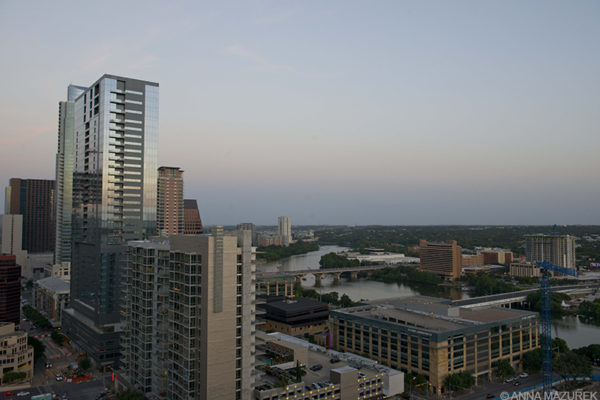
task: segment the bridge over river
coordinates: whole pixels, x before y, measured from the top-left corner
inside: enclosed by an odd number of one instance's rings
[[[339,282],[342,273],[349,273],[352,279],[357,279],[358,273],[363,272],[369,273],[376,270],[380,270],[386,268],[393,267],[393,265],[372,265],[370,266],[363,266],[339,268],[330,268],[312,269],[288,271],[268,272],[257,272],[257,279],[269,279],[288,276],[294,276],[297,282],[301,281],[302,277],[309,274],[313,274],[316,280],[315,283],[319,284],[323,275],[333,275],[336,282]]]

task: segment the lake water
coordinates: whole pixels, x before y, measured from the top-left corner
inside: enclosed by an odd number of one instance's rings
[[[431,285],[426,285],[386,283],[366,280],[350,281],[344,278],[338,283],[334,283],[333,276],[324,276],[321,280],[321,287],[315,287],[315,275],[309,274],[302,281],[302,287],[313,288],[322,293],[337,291],[339,295],[346,294],[354,301],[367,300],[373,300],[396,297],[401,297],[421,294],[429,296],[448,298],[455,300],[469,297],[467,293],[457,289]],[[595,325],[582,322],[577,317],[565,317],[561,319],[553,321],[552,328],[552,336],[564,339],[570,348],[576,348],[592,344],[600,343],[600,327]],[[257,270],[271,272],[316,269],[320,269],[319,262],[321,256],[330,252],[341,252],[349,249],[345,247],[335,246],[321,246],[320,250],[302,255],[294,256],[274,262],[258,265]]]

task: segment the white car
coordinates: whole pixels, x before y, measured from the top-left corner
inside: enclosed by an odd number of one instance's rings
[[[524,372],[525,373],[522,373],[518,376],[521,378],[527,378],[528,376],[528,374]]]
[[[60,375],[57,375],[55,379],[57,380],[55,381],[62,381],[63,379],[64,378]]]
[[[26,396],[30,395],[30,392],[19,392],[15,395],[18,396]]]

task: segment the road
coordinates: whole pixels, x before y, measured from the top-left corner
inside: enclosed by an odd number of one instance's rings
[[[68,400],[94,400],[97,396],[99,394],[103,392],[105,386],[102,378],[92,379],[92,380],[79,383],[55,382],[49,385],[37,386],[15,392],[14,396],[2,397],[2,399],[20,399],[18,400],[28,399],[32,396],[47,393],[54,393],[60,396],[66,393]],[[15,395],[19,392],[29,392],[31,395],[20,397]]]

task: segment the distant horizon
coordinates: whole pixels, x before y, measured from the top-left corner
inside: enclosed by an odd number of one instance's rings
[[[91,4],[57,0],[53,2],[0,2],[0,43],[7,56],[0,65],[0,155],[0,186],[6,187],[10,177],[54,179],[59,101],[66,99],[68,84],[90,85],[106,73],[159,83],[159,165],[177,166],[185,171],[185,198],[196,199],[205,224],[233,225],[243,221],[275,222],[278,215],[288,215],[302,225],[415,225],[599,225],[600,171],[598,116],[600,105],[600,58],[595,39],[600,37],[600,2],[523,1],[482,2],[469,0],[417,2],[380,1],[375,4],[349,1],[185,3],[124,3],[111,0]],[[121,14],[137,16],[123,25],[113,19],[115,6]]]

